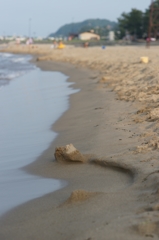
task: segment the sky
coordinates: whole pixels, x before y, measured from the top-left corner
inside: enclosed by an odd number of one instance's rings
[[[78,22],[83,21],[87,19],[94,18],[107,19],[113,21],[117,21],[117,18],[124,12],[130,12],[132,8],[136,8],[143,11],[150,5],[151,0],[60,0],[62,1],[56,0],[0,0],[1,11],[0,16],[0,36],[16,35],[21,36],[25,35],[28,36],[30,31],[33,37],[36,36],[47,37],[51,33],[56,32],[62,25],[74,22]]]

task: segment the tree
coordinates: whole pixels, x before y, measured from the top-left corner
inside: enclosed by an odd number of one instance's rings
[[[150,9],[146,9],[143,15],[143,37],[147,38],[146,37],[148,36],[149,24],[150,13]]]
[[[155,0],[153,3],[153,5],[156,9],[157,8],[159,7],[159,0]]]
[[[118,19],[118,24],[120,33],[120,37],[124,37],[126,34],[126,32],[129,32],[129,34],[133,35],[139,38],[141,38],[143,34],[144,29],[143,28],[143,19],[144,13],[141,11],[136,9],[132,9],[130,13],[122,13],[121,17],[119,18]]]
[[[158,38],[159,36],[159,0],[154,1],[150,6],[149,13],[150,18],[149,16],[150,22],[149,20],[150,24],[150,27],[149,32],[150,36],[152,36],[156,38]]]
[[[148,36],[149,26],[150,20],[152,24],[150,31],[151,30],[150,36],[157,37],[159,38],[159,0],[154,0],[151,6],[143,12],[139,10],[135,9],[132,9],[131,12],[127,13],[122,13],[121,17],[119,18],[118,19],[118,33],[120,30],[120,38],[123,38],[126,34],[127,30],[131,35],[135,35],[139,38]]]

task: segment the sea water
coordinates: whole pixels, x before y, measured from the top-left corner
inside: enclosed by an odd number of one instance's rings
[[[31,56],[1,53],[0,56],[0,216],[12,208],[18,205],[63,187],[67,184],[64,181],[39,177],[25,173],[25,172],[19,169],[32,162],[45,150],[49,147],[50,143],[54,140],[58,133],[51,131],[51,125],[68,109],[69,105],[68,99],[70,94],[75,92],[67,81],[67,76],[64,75],[58,72],[48,72],[42,71],[30,63]]]

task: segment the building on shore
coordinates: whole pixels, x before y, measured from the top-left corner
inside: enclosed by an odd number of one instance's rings
[[[80,33],[78,37],[79,37],[80,40],[86,40],[87,41],[92,39],[99,40],[100,40],[100,36],[94,33],[90,32],[82,32],[84,33]]]
[[[115,39],[115,35],[114,31],[109,31],[109,37],[108,35],[109,41],[114,41]]]

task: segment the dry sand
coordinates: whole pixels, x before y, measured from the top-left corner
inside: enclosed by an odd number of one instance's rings
[[[54,239],[65,240],[76,239],[80,240],[131,239],[159,239],[159,165],[158,161],[159,153],[158,135],[159,127],[159,86],[158,82],[159,78],[158,71],[159,47],[153,47],[149,49],[142,47],[111,47],[104,50],[98,47],[85,49],[69,47],[63,50],[51,50],[49,46],[39,46],[29,49],[25,46],[10,46],[3,51],[39,54],[37,65],[44,70],[60,71],[69,76],[69,82],[75,82],[74,87],[82,90],[70,96],[70,108],[53,126],[53,130],[60,134],[46,151],[33,163],[24,169],[30,173],[52,178],[60,178],[68,181],[67,187],[22,205],[9,212],[1,219],[0,228],[0,239],[24,240],[33,239],[41,240],[45,239],[50,240]],[[83,163],[59,163],[54,160],[55,147],[64,146],[71,143],[89,160]],[[140,64],[140,58],[144,56],[148,56],[151,61],[147,64]]]

